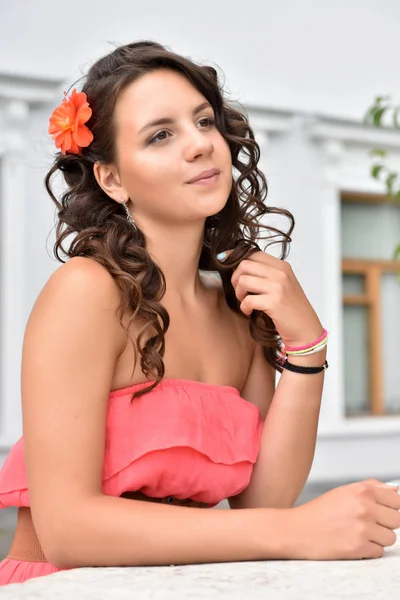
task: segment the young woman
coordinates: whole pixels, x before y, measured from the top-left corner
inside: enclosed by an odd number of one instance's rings
[[[265,206],[266,179],[257,166],[260,153],[247,117],[225,100],[214,68],[197,64],[151,41],[121,46],[91,66],[81,92],[73,91],[51,115],[49,131],[60,151],[46,179],[46,187],[57,206],[59,220],[55,253],[61,263],[60,249],[68,259],[47,281],[30,315],[24,338],[22,371],[23,436],[12,449],[0,474],[0,507],[19,506],[16,534],[8,556],[0,565],[0,583],[5,584],[82,566],[160,565],[281,558],[323,560],[379,557],[395,540],[394,529],[400,526],[400,498],[390,486],[372,479],[337,488],[302,506],[292,507],[306,481],[313,458],[326,362],[327,334],[285,258],[294,222],[289,212]],[[256,245],[266,228],[268,243],[282,243],[282,259],[274,258]],[[61,170],[67,186],[59,203],[51,189],[52,176]],[[287,234],[273,228],[267,217],[273,213],[287,216],[290,225]],[[233,510],[206,510],[227,497]],[[283,372],[275,387],[275,371]]]

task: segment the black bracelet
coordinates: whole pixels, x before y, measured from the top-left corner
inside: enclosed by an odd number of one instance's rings
[[[292,364],[288,362],[288,358],[287,357],[285,363],[281,363],[281,367],[288,370],[296,373],[307,374],[315,374],[320,373],[326,370],[329,366],[327,360],[322,367],[305,367]]]

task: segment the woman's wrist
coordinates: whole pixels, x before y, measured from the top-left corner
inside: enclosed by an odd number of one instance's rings
[[[313,327],[306,330],[308,331],[304,331],[294,340],[290,340],[282,338],[282,342],[285,347],[290,348],[301,348],[310,346],[322,339],[327,334],[326,330],[320,325]]]
[[[326,346],[321,350],[312,354],[304,356],[294,356],[292,355],[287,357],[289,362],[297,366],[314,367],[318,367],[324,364],[327,357],[327,348]]]
[[[326,360],[327,354],[328,332],[321,325],[311,328],[307,332],[303,332],[298,341],[294,342],[289,342],[286,340],[282,340],[282,345],[278,355],[283,362],[287,361],[294,366],[313,367],[319,367],[323,366]]]
[[[261,555],[264,560],[273,559],[289,560],[305,558],[300,547],[301,545],[301,537],[299,534],[298,511],[293,507],[288,508],[271,508],[261,509],[264,513],[264,519],[263,526],[259,528],[262,534],[261,540],[262,548]]]

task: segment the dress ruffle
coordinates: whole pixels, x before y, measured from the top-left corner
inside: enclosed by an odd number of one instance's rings
[[[163,380],[158,392],[142,396],[130,402],[133,389],[111,393],[106,440],[106,457],[103,473],[103,491],[108,494],[118,495],[127,490],[139,489],[148,496],[159,497],[169,495],[214,504],[241,491],[248,485],[253,467],[258,455],[262,422],[259,408],[243,399],[235,388],[227,386],[217,386],[184,380]]]
[[[132,392],[149,384],[145,383],[115,391],[110,393],[106,429],[106,441],[103,471],[103,493],[119,497],[123,492],[140,490],[147,495],[155,497],[170,495],[215,504],[225,498],[240,493],[248,484],[259,450],[262,421],[259,409],[242,398],[237,389],[229,386],[219,386],[189,380],[169,379],[163,381],[152,392],[131,401]],[[30,505],[24,458],[23,437],[13,447],[6,459],[0,474],[0,507]]]

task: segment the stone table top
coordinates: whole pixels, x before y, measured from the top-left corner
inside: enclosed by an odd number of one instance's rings
[[[397,600],[400,596],[400,536],[395,545],[386,549],[384,556],[380,559],[351,561],[267,561],[159,567],[87,568],[64,571],[44,577],[33,579],[21,584],[11,584],[0,588],[0,600],[99,600],[105,598],[112,600],[197,600],[205,599],[253,600],[347,600]]]

